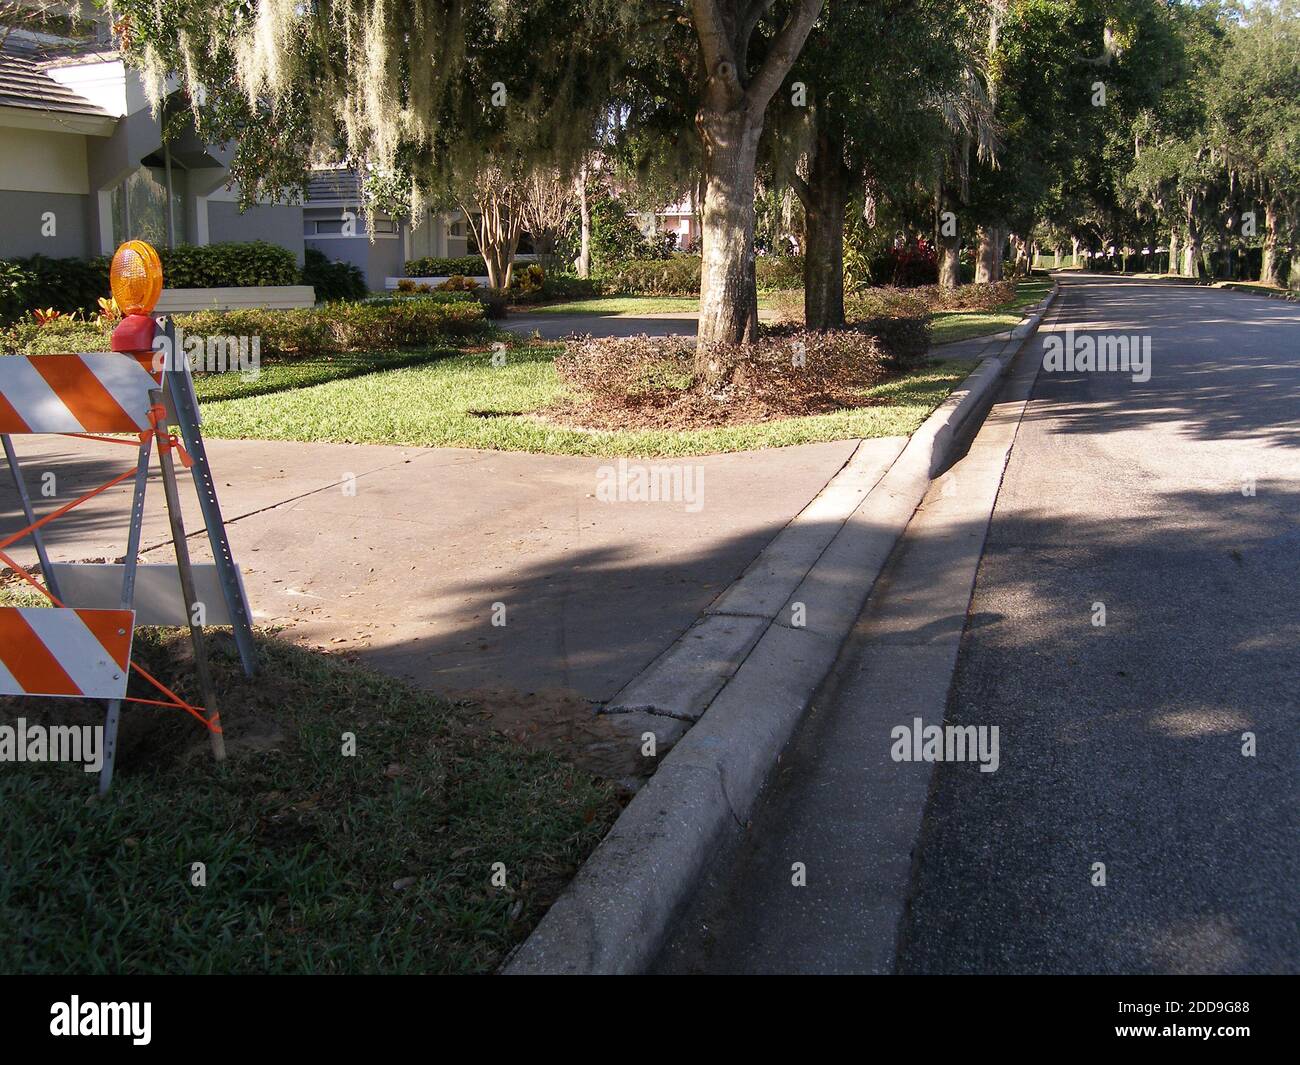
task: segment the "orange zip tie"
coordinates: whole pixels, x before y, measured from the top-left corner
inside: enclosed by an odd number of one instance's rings
[[[164,432],[163,441],[160,445],[160,451],[176,450],[179,454],[182,465],[187,469],[192,467],[193,461],[174,433]],[[164,405],[156,404],[149,409],[149,419],[155,430],[160,426],[166,429],[166,413]]]

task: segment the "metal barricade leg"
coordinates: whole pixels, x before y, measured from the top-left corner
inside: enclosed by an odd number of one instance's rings
[[[197,598],[172,457],[166,426],[160,421],[155,427],[164,490],[175,549],[186,614],[189,619],[189,625],[200,689],[210,725],[219,721],[219,713],[205,648],[202,625],[196,623],[194,614],[197,603]],[[226,757],[223,733],[209,727],[209,738],[215,760],[222,761]],[[162,405],[162,391],[156,390],[150,394],[154,405]]]
[[[135,582],[142,528],[152,437],[143,436],[138,455],[139,460],[134,485],[126,552],[124,557],[121,605],[122,609],[133,609]],[[114,768],[121,706],[121,700],[115,699],[108,702],[104,730],[104,762],[100,772],[99,795],[106,795],[111,785]]]
[[[10,436],[4,434],[0,439],[3,449],[25,517],[29,525],[34,525],[36,519],[12,442]],[[33,529],[31,534],[43,577],[50,592],[57,598],[61,598],[40,529]]]

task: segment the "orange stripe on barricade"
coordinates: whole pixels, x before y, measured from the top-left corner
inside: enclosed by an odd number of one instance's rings
[[[136,421],[119,403],[85,363],[78,356],[28,356],[29,363],[42,377],[86,431],[92,432],[137,431]]]
[[[55,656],[41,641],[35,632],[15,608],[0,609],[0,659],[17,682],[26,691],[34,694],[73,696],[82,694],[81,690],[62,667]]]
[[[124,632],[120,631],[120,620],[113,617],[113,611],[81,609],[73,608],[81,620],[118,665],[125,670],[128,666],[131,641],[131,634],[129,630]]]
[[[0,392],[0,433],[8,435],[22,435],[30,432],[30,428],[21,416],[4,395]]]
[[[216,714],[209,718],[205,716],[205,708],[188,703],[135,662],[128,662],[129,667],[159,691],[168,696],[170,701],[149,700],[126,697],[124,701],[174,708],[184,709],[211,731],[222,732],[218,724],[220,714]],[[0,551],[0,561],[7,565],[18,575],[42,594],[57,608],[65,605],[45,587],[39,583],[31,573],[2,551]]]

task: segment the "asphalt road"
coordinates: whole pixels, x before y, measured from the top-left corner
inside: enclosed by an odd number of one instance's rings
[[[1300,305],[1168,283],[1072,279],[1058,323],[1100,334],[1150,336],[1152,373],[1145,384],[1119,373],[1040,373],[999,493],[971,610],[949,708],[950,722],[1000,725],[1001,769],[982,775],[967,765],[939,765],[925,824],[899,967],[908,972],[1275,972],[1300,970],[1300,466]],[[1094,886],[1093,863],[1105,863],[1106,886]],[[1105,626],[1094,626],[1095,603],[1105,603]],[[1246,733],[1254,734],[1255,755],[1243,755]]]
[[[1033,345],[1085,336],[1150,338],[1151,372],[1039,372],[991,510],[961,497],[989,487],[957,472],[956,499],[934,509],[930,540],[904,537],[875,607],[863,614],[869,639],[847,649],[840,676],[801,727],[738,848],[719,859],[657,966],[660,971],[1107,972],[1295,972],[1300,966],[1300,491],[1300,305],[1169,283],[1070,276],[1055,313]],[[971,761],[919,766],[892,762],[890,730],[926,704],[941,713],[951,665],[939,650],[951,638],[957,668],[946,698],[946,723],[999,728],[998,767],[987,773]],[[957,563],[977,534],[985,547],[957,649],[968,585]],[[953,544],[946,576],[934,537]],[[794,862],[806,867],[807,887],[792,886]],[[912,684],[885,683],[911,669]],[[890,597],[904,616],[890,624]],[[926,529],[926,506],[912,524]]]

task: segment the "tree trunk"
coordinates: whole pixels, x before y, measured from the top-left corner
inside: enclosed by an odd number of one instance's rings
[[[702,108],[696,119],[704,153],[705,197],[702,222],[701,292],[696,365],[697,373],[709,380],[716,380],[724,369],[710,353],[719,346],[752,343],[757,337],[757,300],[754,257],[754,187],[757,151],[762,128],[762,115],[755,119],[743,105],[725,111]]]
[[[996,227],[980,227],[977,231],[978,242],[976,260],[975,283],[980,284],[992,283],[1001,279],[1001,231]]]
[[[701,145],[703,183],[701,293],[695,366],[697,378],[707,385],[718,385],[726,370],[717,356],[718,347],[755,341],[758,331],[757,298],[754,267],[755,177],[757,151],[767,107],[796,61],[822,9],[824,0],[793,0],[780,30],[768,40],[761,63],[752,76],[747,76],[749,42],[770,3],[756,4],[746,0],[693,0],[688,9],[700,47],[703,72],[696,126]]]
[[[1300,291],[1300,249],[1293,249],[1291,254],[1290,261],[1288,281],[1288,287],[1294,291]]]
[[[1175,276],[1179,276],[1179,236],[1176,229],[1171,228],[1169,242],[1169,248],[1166,272]]]
[[[1187,227],[1187,239],[1184,251],[1184,263],[1183,274],[1194,279],[1202,277],[1202,238],[1199,220],[1197,216],[1198,198],[1195,194],[1185,200],[1185,211]]]
[[[1260,279],[1262,283],[1276,287],[1281,287],[1280,259],[1278,253],[1278,229],[1280,212],[1276,200],[1268,200],[1265,205],[1265,213],[1266,231],[1264,236]]]
[[[843,154],[840,145],[822,134],[817,138],[809,169],[808,181],[795,186],[805,210],[804,300],[806,328],[818,330],[838,329],[845,326],[844,295],[844,234],[845,212],[849,197],[850,176],[841,161]]]
[[[576,266],[578,277],[585,279],[590,277],[591,267],[591,226],[590,207],[588,197],[588,177],[587,168],[584,163],[577,180],[577,187],[580,224],[580,249]]]
[[[958,288],[961,284],[960,249],[960,228],[957,220],[959,202],[956,190],[946,181],[941,181],[938,200],[939,211],[936,242],[939,250],[938,282],[940,289],[949,290]]]

